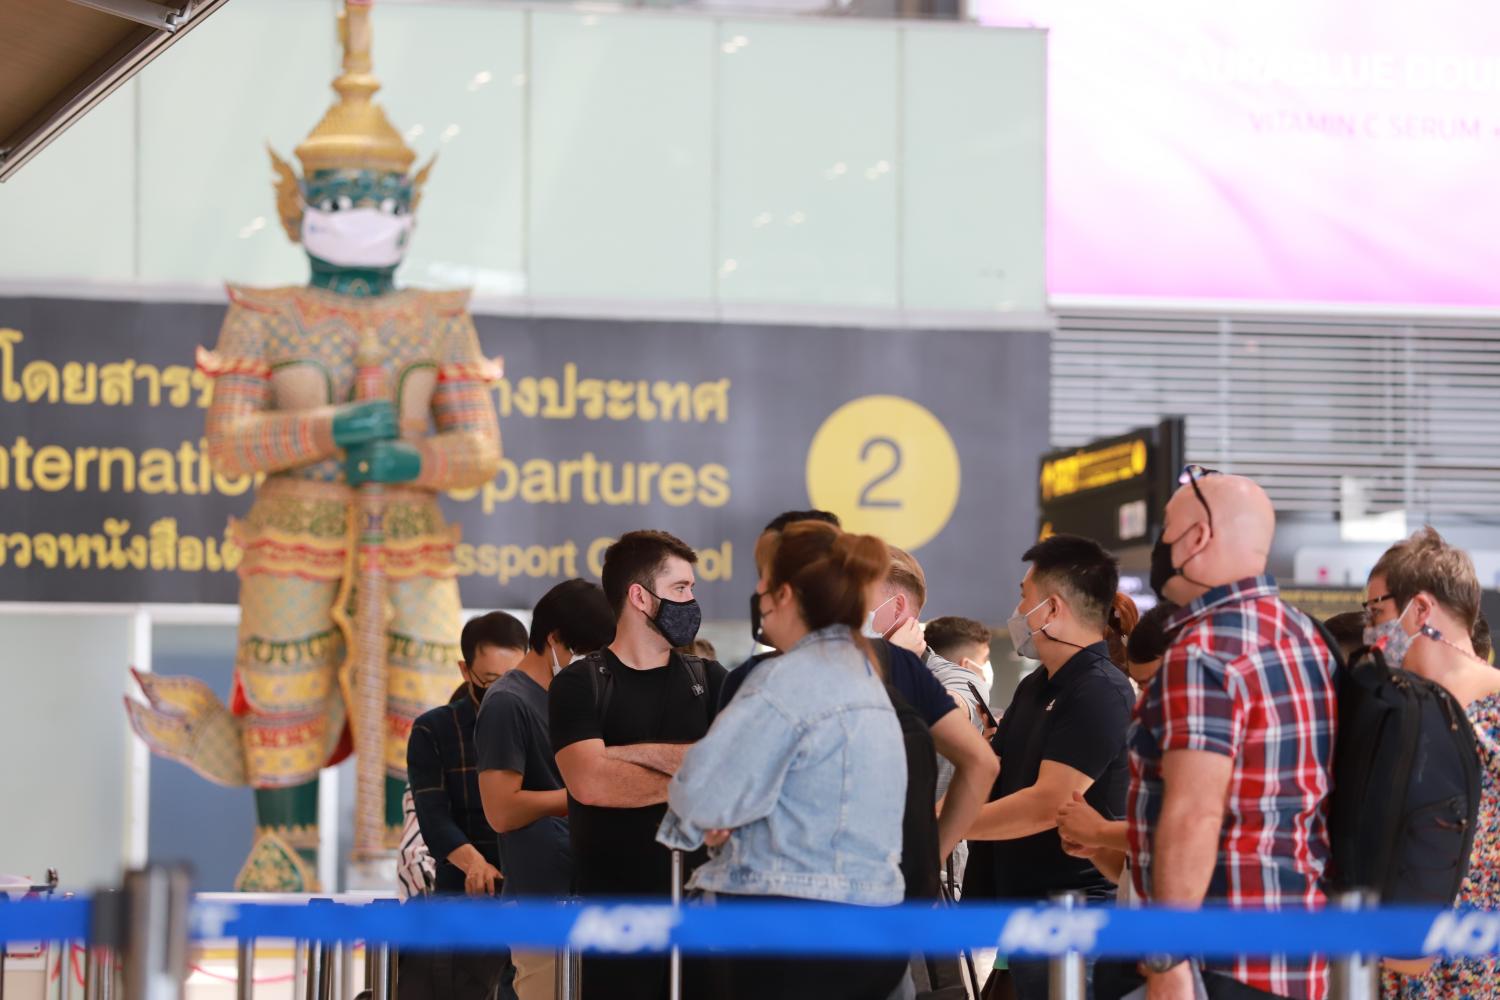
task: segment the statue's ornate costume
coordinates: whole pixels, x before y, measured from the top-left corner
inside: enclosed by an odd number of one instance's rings
[[[273,154],[282,224],[308,250],[314,270],[311,286],[259,289],[230,286],[230,306],[215,350],[200,352],[199,368],[216,381],[206,432],[215,469],[229,475],[264,474],[253,507],[232,529],[241,549],[241,613],[234,688],[227,709],[202,683],[187,678],[139,677],[150,706],[127,701],[136,730],[158,753],[183,761],[214,781],[257,789],[258,837],[238,883],[244,889],[294,891],[314,888],[318,771],[355,751],[361,754],[356,847],[365,857],[396,845],[408,733],[415,716],[446,699],[455,682],[460,605],[453,560],[454,533],[438,510],[436,492],[479,485],[495,474],[501,441],[489,389],[500,367],[481,355],[464,292],[394,291],[392,283],[427,169],[408,179],[413,155],[370,98],[378,86],[370,72],[368,0],[347,0],[344,72],[333,84],[341,97],[298,150],[304,179]]]

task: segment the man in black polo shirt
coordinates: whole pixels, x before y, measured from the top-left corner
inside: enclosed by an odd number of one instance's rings
[[[624,535],[604,553],[602,586],[616,616],[615,639],[599,656],[576,661],[555,677],[549,692],[550,736],[568,793],[568,814],[577,889],[581,896],[663,897],[670,894],[670,852],[656,841],[656,833],[666,811],[667,785],[687,750],[706,733],[715,716],[726,671],[716,661],[686,661],[675,650],[694,641],[701,619],[694,593],[696,552],[666,532],[638,531]],[[658,1000],[667,996],[667,959],[584,959],[582,1000]],[[688,859],[688,871],[707,857],[703,852]]]
[[[968,833],[970,841],[990,841],[987,860],[995,898],[1036,901],[1062,891],[1082,891],[1092,900],[1112,900],[1115,888],[1089,861],[1064,854],[1056,827],[1058,809],[1078,791],[1101,814],[1114,820],[1123,816],[1129,776],[1125,740],[1135,695],[1124,673],[1109,660],[1106,633],[1119,630],[1115,607],[1119,575],[1115,560],[1094,541],[1058,534],[1034,546],[1022,558],[1032,565],[1021,583],[1021,600],[1008,624],[1017,651],[1043,665],[1021,681],[992,741],[1002,767],[992,795]],[[1009,964],[1018,1000],[1046,1000],[1047,962],[1020,961]]]

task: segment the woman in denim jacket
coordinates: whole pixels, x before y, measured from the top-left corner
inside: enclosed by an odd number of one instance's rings
[[[859,629],[865,615],[864,593],[889,567],[888,547],[876,537],[846,534],[826,523],[793,523],[757,557],[762,570],[756,598],[764,639],[784,653],[756,669],[704,738],[689,751],[669,787],[669,809],[657,838],[670,847],[689,851],[707,843],[718,850],[694,875],[689,887],[724,896],[886,905],[901,903],[905,886],[899,869],[906,774],[904,741],[890,700]],[[906,962],[732,957],[717,962],[715,996],[755,998],[880,998],[900,982]]]

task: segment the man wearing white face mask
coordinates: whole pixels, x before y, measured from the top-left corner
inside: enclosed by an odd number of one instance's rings
[[[1126,675],[1110,660],[1106,637],[1119,599],[1116,561],[1093,540],[1058,534],[1032,547],[1022,558],[1032,564],[1022,581],[1020,602],[1007,625],[1019,653],[1044,665],[1020,683],[991,743],[1002,763],[992,798],[967,833],[971,841],[987,841],[988,870],[994,884],[975,893],[1000,899],[1036,901],[1062,891],[1082,891],[1092,900],[1113,900],[1115,887],[1090,861],[1065,854],[1057,829],[1058,810],[1078,792],[1103,816],[1123,818],[1128,774],[1125,737],[1135,697]],[[1049,993],[1046,961],[1014,961],[1009,970],[1019,1000],[1043,1000]],[[984,867],[971,868],[971,883]]]
[[[576,657],[604,647],[614,638],[615,618],[601,587],[580,578],[553,586],[533,610],[528,649],[518,664],[487,691],[478,716],[476,740],[479,789],[486,818],[500,836],[500,852],[506,876],[503,898],[563,898],[572,891],[573,867],[567,819],[567,793],[551,747],[547,698],[554,676]],[[551,998],[554,986],[553,954],[518,952],[512,955],[517,971],[514,987],[521,1000]]]
[[[957,664],[974,675],[972,681],[988,699],[993,686],[994,678],[991,662],[991,634],[989,628],[977,620],[956,616],[945,616],[928,622],[924,630],[924,637],[931,651],[948,661]]]

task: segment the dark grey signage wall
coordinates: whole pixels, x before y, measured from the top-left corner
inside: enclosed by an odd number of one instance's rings
[[[930,575],[933,613],[962,613],[998,622],[1011,608],[1021,552],[1035,536],[1035,461],[1047,444],[1049,342],[1046,332],[932,331],[730,324],[478,317],[482,348],[505,359],[507,378],[495,391],[507,461],[493,483],[443,501],[464,537],[456,555],[466,606],[528,606],[558,578],[594,572],[607,539],[637,527],[662,527],[702,551],[700,596],[710,617],[742,617],[755,580],[750,548],[762,523],[785,508],[830,505],[856,527],[912,548]],[[208,384],[191,370],[196,345],[213,345],[225,310],[220,305],[11,298],[0,305],[0,600],[234,602],[234,549],[223,540],[226,519],[249,508],[252,484],[210,474],[201,442]]]

